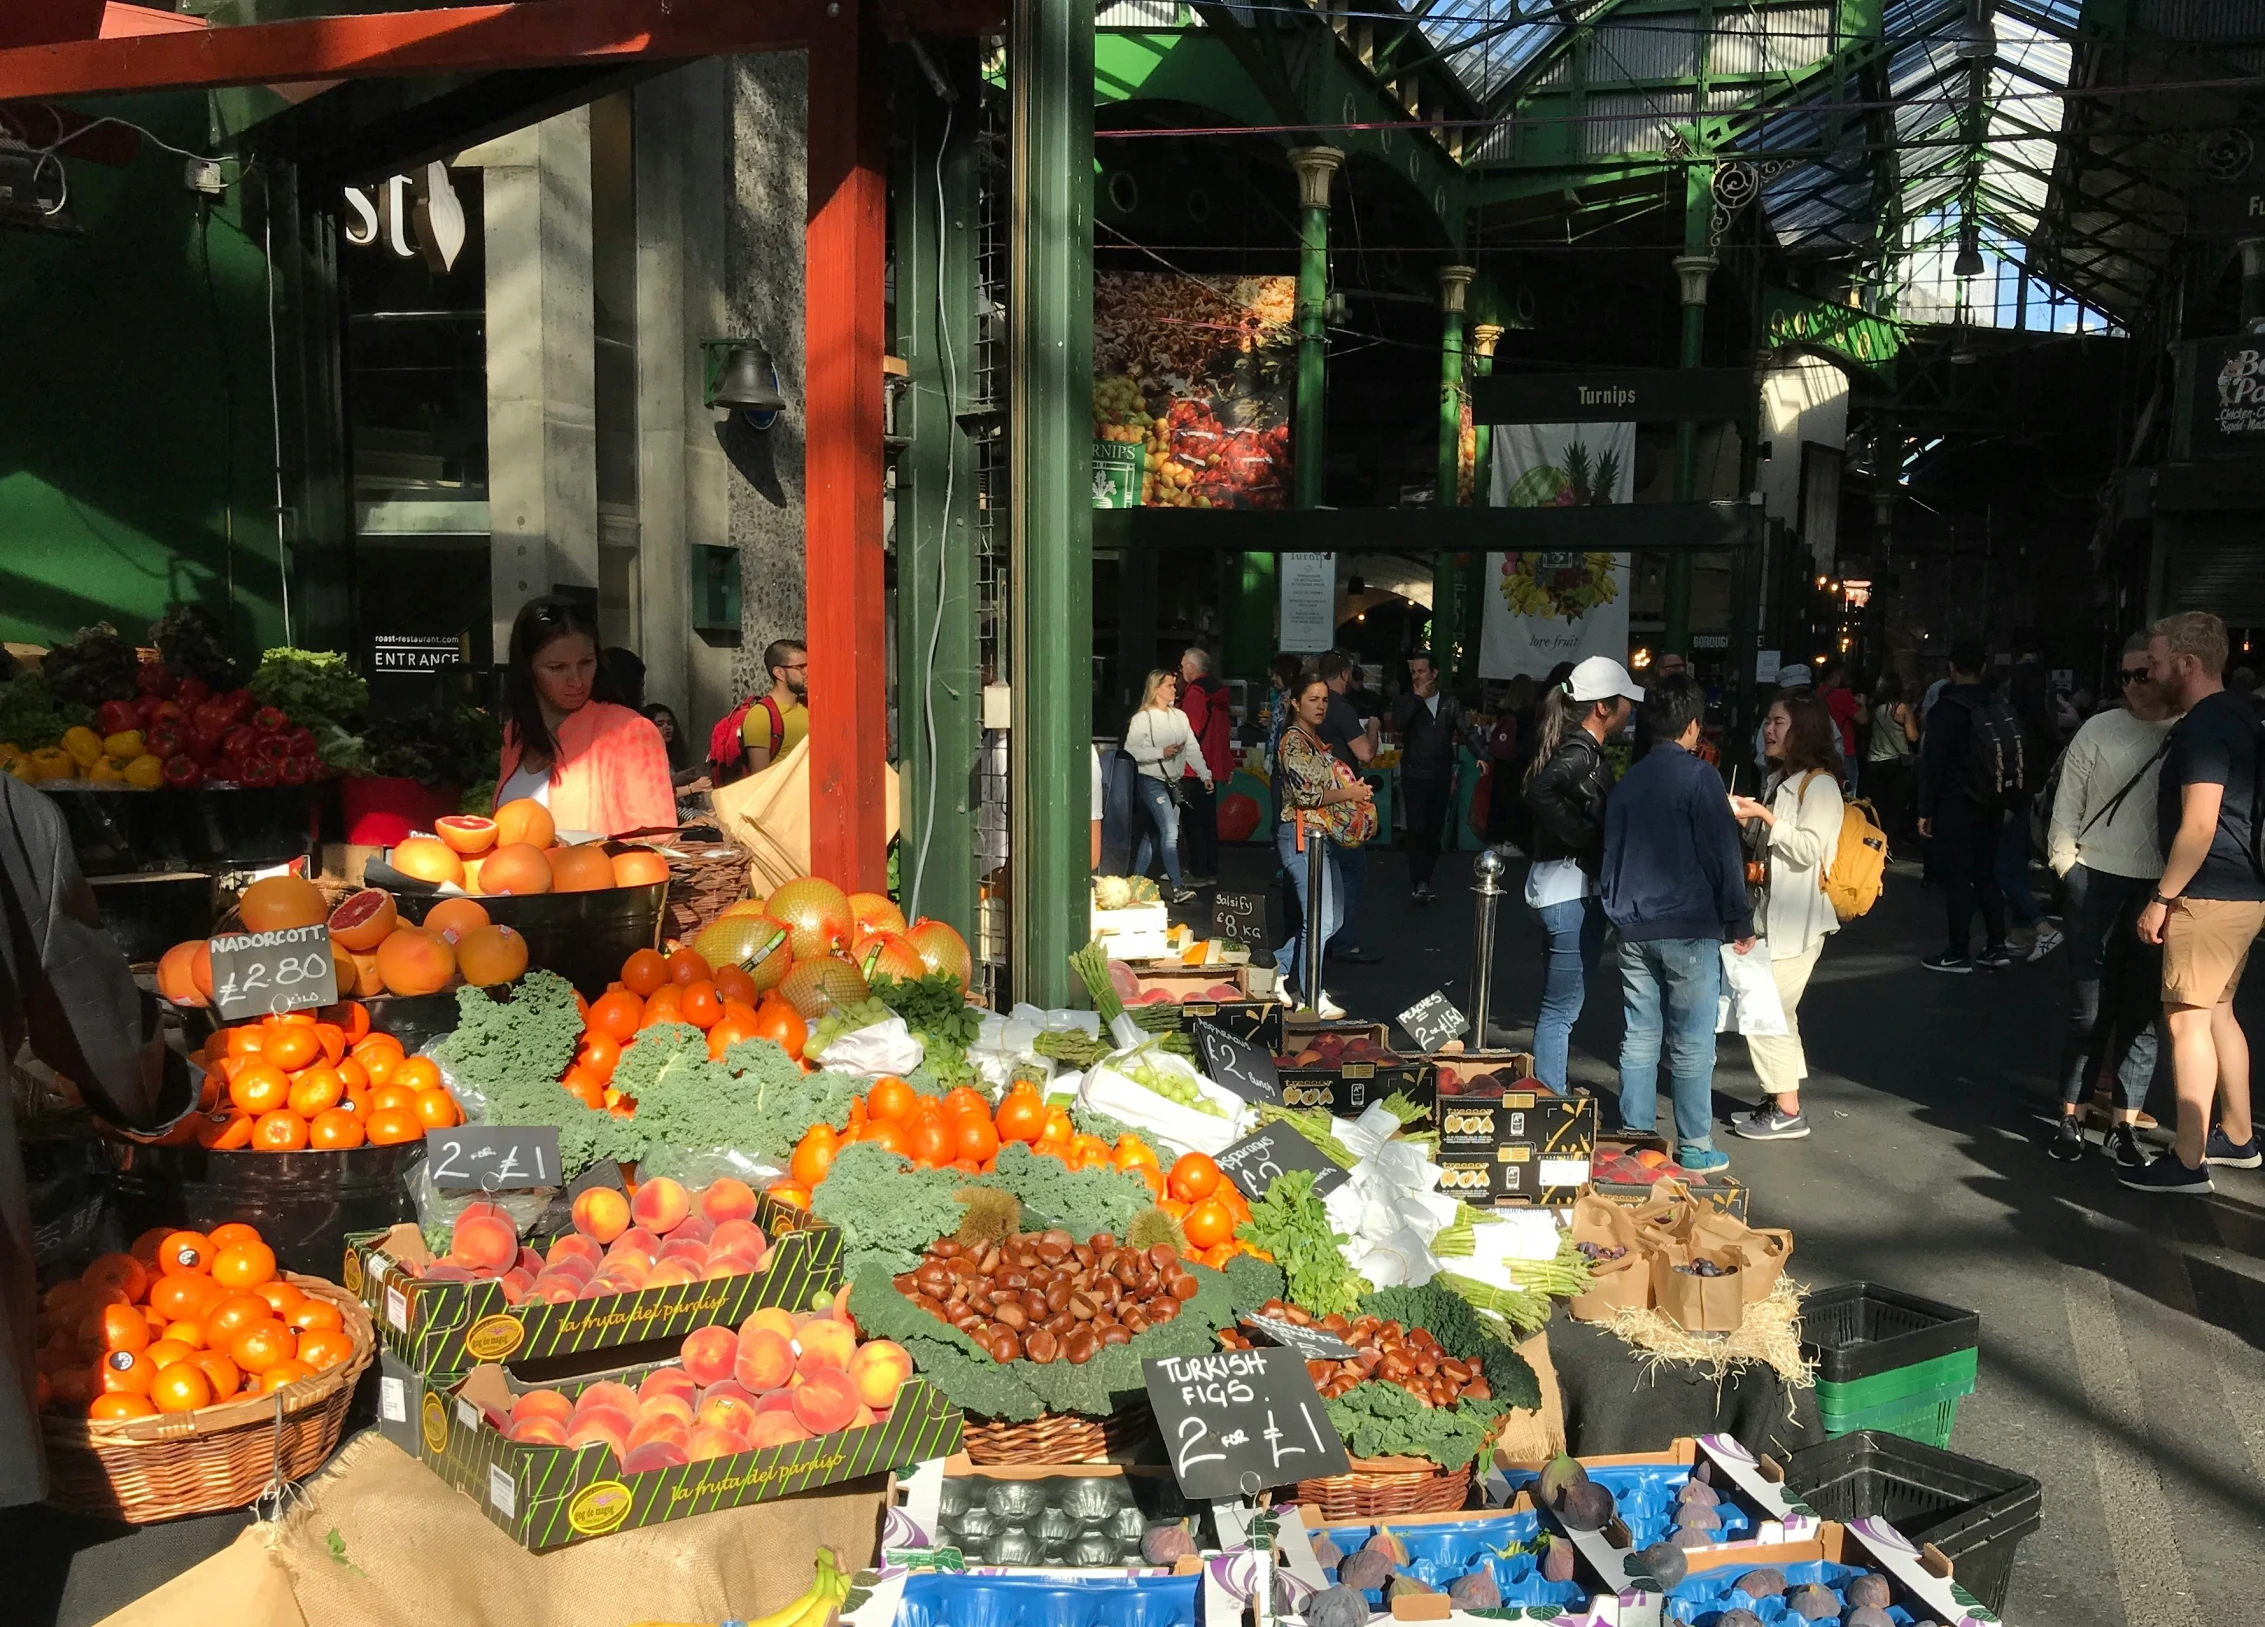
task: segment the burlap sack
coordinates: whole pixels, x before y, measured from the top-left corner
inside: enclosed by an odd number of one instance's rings
[[[1519,1355],[1530,1365],[1538,1382],[1540,1398],[1537,1408],[1506,1413],[1492,1446],[1494,1464],[1503,1468],[1540,1468],[1564,1451],[1566,1442],[1562,1394],[1544,1330],[1533,1335],[1517,1347]]]
[[[266,1528],[307,1623],[330,1627],[615,1627],[634,1621],[712,1622],[770,1614],[810,1588],[816,1547],[832,1545],[851,1569],[874,1561],[885,1495],[883,1478],[616,1533],[543,1556],[528,1554],[487,1519],[475,1503],[370,1430],[350,1441],[276,1525]]]
[[[1731,1333],[1737,1331],[1745,1315],[1746,1302],[1740,1278],[1744,1275],[1739,1258],[1729,1250],[1669,1242],[1656,1249],[1651,1256],[1650,1274],[1653,1308],[1691,1332]],[[1727,1269],[1732,1274],[1716,1277],[1693,1275],[1681,1268],[1702,1260]]]

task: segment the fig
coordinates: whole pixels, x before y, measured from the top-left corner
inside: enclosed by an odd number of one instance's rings
[[[1310,1542],[1315,1561],[1325,1569],[1335,1568],[1343,1559],[1344,1555],[1325,1530],[1311,1533]]]
[[[1501,1608],[1501,1592],[1490,1570],[1482,1568],[1465,1574],[1455,1579],[1446,1591],[1455,1609],[1466,1611]]]
[[[1681,1583],[1688,1574],[1688,1562],[1683,1550],[1668,1542],[1651,1544],[1633,1556],[1635,1568],[1648,1575],[1662,1592],[1670,1591]]]
[[[1786,1596],[1787,1607],[1795,1615],[1809,1621],[1825,1621],[1837,1619],[1840,1613],[1840,1601],[1830,1588],[1814,1583],[1807,1583],[1793,1589]]]
[[[1544,1507],[1558,1507],[1567,1489],[1574,1485],[1588,1483],[1590,1478],[1582,1465],[1570,1455],[1561,1453],[1544,1468],[1536,1482],[1535,1493],[1537,1499]]]
[[[1573,1580],[1575,1569],[1576,1551],[1570,1542],[1550,1537],[1544,1551],[1540,1568],[1543,1580],[1554,1583],[1565,1583]]]
[[[1557,1507],[1559,1517],[1569,1529],[1583,1531],[1600,1531],[1612,1519],[1615,1512],[1615,1500],[1607,1487],[1593,1481],[1583,1481],[1568,1488]]]
[[[1152,1527],[1144,1533],[1141,1540],[1141,1551],[1144,1562],[1150,1566],[1168,1567],[1185,1557],[1193,1556],[1198,1550],[1184,1523]]]
[[[1893,1617],[1882,1607],[1867,1604],[1857,1606],[1849,1611],[1842,1619],[1844,1627],[1896,1627]]]
[[[1699,1483],[1711,1485],[1715,1476],[1711,1460],[1701,1459],[1695,1464],[1691,1478]]]
[[[1682,1506],[1674,1521],[1679,1528],[1713,1532],[1720,1530],[1723,1522],[1719,1513],[1711,1506],[1691,1504]]]
[[[1368,1605],[1360,1592],[1351,1586],[1342,1584],[1318,1592],[1307,1602],[1304,1614],[1306,1627],[1366,1627],[1370,1613]]]
[[[1396,1599],[1434,1594],[1438,1590],[1409,1573],[1396,1573],[1390,1579],[1385,1590],[1385,1596],[1387,1607]]]
[[[1734,1582],[1735,1589],[1756,1600],[1781,1595],[1785,1590],[1786,1584],[1783,1572],[1775,1568],[1765,1567],[1747,1571]]]
[[[1409,1564],[1411,1554],[1404,1540],[1381,1524],[1376,1531],[1363,1546],[1363,1553],[1375,1552],[1384,1554],[1394,1566]]]
[[[1679,1505],[1695,1503],[1712,1508],[1719,1503],[1719,1496],[1711,1486],[1695,1479],[1687,1482],[1679,1489],[1676,1500]]]
[[[1726,1611],[1715,1619],[1715,1627],[1767,1627],[1760,1617],[1742,1608],[1737,1608]]]
[[[1672,1533],[1668,1540],[1674,1547],[1686,1551],[1713,1546],[1716,1540],[1715,1534],[1701,1529],[1679,1526]]]
[[[1869,1572],[1850,1580],[1842,1590],[1846,1602],[1852,1606],[1871,1606],[1884,1610],[1890,1605],[1892,1598],[1890,1584],[1883,1574]]]
[[[1367,1548],[1343,1559],[1337,1569],[1339,1583],[1364,1592],[1383,1588],[1395,1568],[1388,1555]]]

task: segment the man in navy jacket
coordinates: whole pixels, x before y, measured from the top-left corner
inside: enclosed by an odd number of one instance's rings
[[[1657,1111],[1657,1075],[1664,1047],[1677,1132],[1677,1162],[1694,1172],[1720,1169],[1729,1161],[1711,1143],[1711,1086],[1721,973],[1720,946],[1727,942],[1745,955],[1755,940],[1738,831],[1716,770],[1694,754],[1706,699],[1689,678],[1679,675],[1651,685],[1641,707],[1641,724],[1656,744],[1618,783],[1607,806],[1602,880],[1604,911],[1617,929],[1626,1021],[1620,1063],[1622,1124],[1632,1132],[1651,1134]]]

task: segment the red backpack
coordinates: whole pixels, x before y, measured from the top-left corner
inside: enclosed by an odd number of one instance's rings
[[[712,778],[719,784],[733,777],[743,757],[743,727],[748,713],[759,704],[769,716],[771,733],[770,753],[775,756],[784,737],[784,722],[776,704],[768,694],[744,700],[717,724],[711,734],[708,755]]]

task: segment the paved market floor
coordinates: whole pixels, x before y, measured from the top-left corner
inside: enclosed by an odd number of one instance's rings
[[[1953,1448],[2043,1480],[2045,1527],[2023,1543],[2006,1614],[2015,1627],[2187,1627],[2252,1619],[2265,1589],[2265,1178],[2221,1171],[2214,1199],[2146,1199],[2118,1188],[2104,1159],[2054,1165],[2037,1148],[2059,1025],[2061,958],[1992,975],[1941,977],[1914,964],[1940,943],[1940,899],[1899,866],[1882,907],[1831,942],[1802,1012],[1814,1072],[1806,1102],[1818,1132],[1806,1141],[1758,1146],[1724,1137],[1737,1175],[1755,1187],[1755,1219],[1796,1230],[1795,1276],[1815,1285],[1866,1277],[1982,1312],[1981,1390],[1962,1405]],[[89,1624],[230,1540],[242,1520],[232,1515],[124,1533],[82,1521],[0,1522],[13,1621]],[[1364,928],[1383,965],[1333,968],[1327,984],[1353,1010],[1384,1018],[1440,987],[1464,1003],[1472,937],[1467,853],[1442,861],[1436,905],[1411,906],[1400,855],[1374,854]],[[1514,900],[1503,907],[1495,1016],[1522,1039],[1539,993],[1537,935]],[[1576,1034],[1575,1079],[1613,1091],[1617,1000],[1594,998]],[[1739,1042],[1729,1041],[1717,1077],[1722,1112],[1760,1099]],[[1260,850],[1229,852],[1227,885],[1264,885]],[[2243,1002],[2251,1031],[2265,1037],[2265,998]]]

